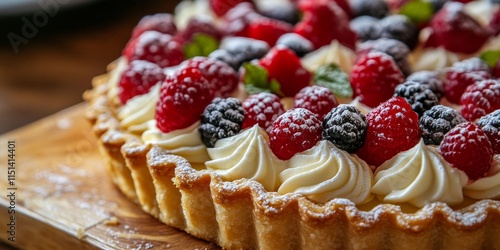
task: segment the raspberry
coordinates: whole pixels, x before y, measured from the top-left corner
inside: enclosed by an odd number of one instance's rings
[[[497,110],[479,119],[477,123],[482,129],[485,134],[487,135],[489,140],[492,145],[493,150],[495,154],[500,154],[500,110]]]
[[[130,99],[135,96],[145,94],[149,92],[150,88],[159,83],[165,81],[165,75],[163,72],[162,68],[155,64],[147,61],[136,61],[131,62],[122,74],[119,82],[119,86],[120,90],[119,97],[122,104],[124,104]]]
[[[422,115],[420,119],[420,127],[422,131],[422,137],[425,144],[430,145],[439,145],[443,139],[445,134],[453,128],[459,124],[466,122],[465,118],[462,117],[459,112],[449,107],[441,105],[436,105]]]
[[[456,62],[452,65],[453,68],[465,71],[483,71],[489,73],[490,71],[489,65],[483,60],[479,58],[475,57],[474,57],[472,58],[471,58]]]
[[[323,138],[332,142],[337,147],[350,153],[355,153],[363,144],[365,140],[367,125],[366,118],[356,107],[351,105],[341,104],[330,111],[325,117],[322,124],[323,130],[322,134]]]
[[[461,112],[462,116],[468,120],[473,121],[498,109],[500,109],[500,80],[484,80],[472,85],[468,86],[461,98],[462,109]]]
[[[288,33],[281,36],[276,43],[278,45],[282,45],[287,47],[293,51],[294,51],[297,56],[301,57],[310,52],[314,50],[314,46],[313,45],[310,41],[303,37],[295,33]]]
[[[467,122],[456,126],[446,134],[440,146],[440,150],[444,159],[452,165],[452,166],[465,172],[470,179],[475,180],[485,176],[490,169],[493,156],[493,151],[488,138],[482,130],[471,122]]]
[[[404,81],[404,77],[400,70],[394,61],[392,57],[384,53],[378,52],[370,52],[357,61],[354,66],[350,76],[350,80],[355,96],[359,96],[361,102],[370,107],[376,107],[376,106],[392,97],[396,86]]]
[[[220,17],[227,13],[228,11],[237,5],[244,2],[253,3],[253,1],[251,0],[210,0],[210,6],[212,10],[216,15]]]
[[[200,70],[203,75],[203,77],[207,79],[209,83],[208,88],[213,92],[216,97],[225,97],[231,94],[237,86],[239,82],[239,78],[237,73],[232,67],[225,63],[221,61],[210,58],[204,57],[195,57],[182,63],[182,66],[187,67],[196,68]]]
[[[395,95],[405,98],[407,102],[411,105],[413,111],[414,111],[421,117],[423,113],[439,103],[439,101],[435,94],[425,85],[417,82],[411,81],[407,81],[398,85],[395,90]]]
[[[131,40],[124,50],[124,55],[128,61],[139,60],[146,60],[155,63],[161,67],[168,67],[180,64],[184,59],[184,52],[181,44],[170,35],[160,33],[156,31],[146,31],[135,39]]]
[[[136,38],[140,35],[146,31],[156,31],[164,34],[168,34],[174,36],[177,32],[177,28],[173,20],[172,14],[162,13],[157,13],[159,14],[150,15],[143,17],[139,22],[134,28],[132,32],[132,39]]]
[[[363,0],[350,0],[350,5],[353,15],[353,16],[357,17],[362,16],[370,16],[374,17],[378,19],[382,18],[388,15],[389,13],[389,6],[388,6],[386,1],[382,0],[369,0],[371,1]]]
[[[239,133],[244,117],[244,111],[240,101],[238,99],[230,97],[225,99],[219,98],[215,98],[205,109],[201,117],[201,124],[199,128],[202,138],[203,143],[208,147],[214,147],[216,142],[221,139],[233,136]]]
[[[493,67],[492,71],[492,75],[493,77],[498,79],[499,77],[500,79],[500,59],[495,63],[497,64]]]
[[[321,121],[325,117],[327,113],[331,111],[334,107],[338,106],[338,102],[333,93],[329,88],[314,85],[312,86],[308,86],[304,88],[297,93],[294,98],[294,108],[304,108],[318,115]]]
[[[395,39],[400,41],[407,45],[411,49],[415,48],[419,41],[419,30],[417,26],[407,17],[403,15],[391,15],[381,19],[380,23],[382,31],[381,33],[381,37]]]
[[[421,133],[418,120],[418,116],[411,108],[404,98],[398,97],[393,97],[372,110],[367,114],[366,119],[368,124],[365,142],[361,148],[357,152],[358,156],[369,164],[375,166],[379,166],[386,161],[390,159],[398,153],[409,149],[416,145],[420,140]]]
[[[317,115],[303,108],[294,108],[287,111],[276,119],[273,123],[271,130],[269,133],[270,139],[270,147],[277,157],[283,160],[287,160],[296,154],[312,147],[321,139],[322,128],[321,123]]]
[[[199,120],[200,116],[205,108],[213,98],[213,93],[208,88],[209,83],[203,76],[199,69],[191,68],[186,68],[175,72],[173,76],[168,76],[161,87],[160,99],[157,104],[155,116],[157,126],[162,132],[167,133],[178,129],[182,129],[188,127]]]
[[[208,35],[214,38],[219,41],[223,35],[221,31],[215,26],[213,24],[210,20],[206,19],[196,18],[191,18],[188,23],[185,29],[180,32],[178,36],[182,43],[191,42],[195,35],[201,34]]]
[[[233,8],[228,11],[223,17],[221,22],[222,30],[225,31],[226,35],[233,36],[244,36],[242,37],[248,36],[248,27],[251,22],[258,19],[263,18],[263,16],[257,13],[254,8],[254,5],[248,2],[243,2],[238,4]]]
[[[283,46],[276,46],[264,57],[258,63],[267,70],[269,75],[269,79],[276,79],[281,85],[281,92],[286,96],[294,96],[303,88],[309,85],[312,78],[312,74],[304,68],[301,64],[300,58],[296,56],[294,52]]]
[[[263,41],[250,38],[240,37],[226,37],[221,41],[220,49],[225,50],[232,55],[236,63],[238,68],[245,62],[251,61],[255,59],[260,59],[268,53],[270,49],[269,45]]]
[[[285,22],[273,19],[267,18],[262,18],[254,21],[250,23],[249,27],[248,36],[251,38],[267,42],[270,46],[274,46],[279,37],[284,34],[291,32],[293,30],[293,26]]]
[[[371,51],[377,51],[385,53],[391,56],[394,60],[404,75],[410,74],[410,67],[407,58],[410,53],[410,49],[402,42],[398,40],[386,38],[380,38],[380,39],[364,42],[358,45],[356,52],[358,55],[358,57],[362,57],[363,55],[368,53]]]
[[[444,95],[449,102],[456,104],[460,104],[460,99],[466,88],[476,82],[483,80],[490,79],[491,77],[489,73],[482,71],[476,71],[470,72],[458,69],[453,68],[449,68],[446,72],[445,77],[443,84]]]
[[[426,70],[422,71],[415,72],[410,75],[405,79],[408,81],[413,81],[418,82],[427,86],[436,96],[439,100],[440,100],[443,94],[443,82],[438,71],[424,71]]]
[[[262,128],[269,131],[274,121],[279,116],[285,112],[284,108],[281,102],[279,97],[274,94],[266,92],[262,92],[250,96],[243,102],[243,106],[245,113],[245,118],[242,127],[245,128],[249,128],[257,124]]]
[[[351,20],[350,25],[353,30],[357,33],[358,39],[362,42],[379,39],[381,36],[381,27],[379,23],[379,20],[373,17],[369,16],[360,16]]]

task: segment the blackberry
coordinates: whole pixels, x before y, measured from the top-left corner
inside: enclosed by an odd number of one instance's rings
[[[489,73],[490,73],[490,69],[488,64],[483,60],[479,58],[475,57],[467,59],[457,62],[456,62],[451,66],[454,68],[458,69],[462,69],[465,71],[470,71],[468,72],[475,71],[483,71]]]
[[[381,27],[379,23],[379,20],[373,17],[369,16],[361,16],[355,18],[351,20],[350,25],[351,28],[357,33],[358,37],[358,39],[362,42],[370,40],[375,40],[381,37]]]
[[[495,154],[500,154],[500,110],[497,110],[487,115],[480,118],[477,122],[477,123],[482,129],[488,137],[488,138],[492,145],[493,150]]]
[[[453,128],[459,124],[466,122],[465,118],[462,117],[459,112],[449,107],[441,105],[437,105],[426,111],[419,120],[422,133],[422,137],[426,145],[439,145],[443,139],[445,134]]]
[[[322,138],[330,141],[339,148],[351,153],[356,152],[364,144],[367,128],[367,122],[365,116],[354,106],[345,104],[341,104],[330,111],[325,117],[322,124],[323,127]]]
[[[283,35],[277,40],[276,45],[283,45],[294,51],[297,56],[301,57],[310,52],[313,51],[314,47],[312,43],[308,40],[300,35],[295,33],[288,33]]]
[[[395,92],[395,96],[399,96],[404,98],[411,106],[413,111],[414,111],[421,117],[423,113],[439,103],[439,101],[435,94],[425,85],[418,82],[411,81],[407,81],[403,83],[396,86]]]
[[[415,48],[418,43],[419,34],[419,30],[417,26],[407,17],[403,15],[391,15],[381,19],[380,24],[382,28],[382,32],[381,37],[390,38],[398,40],[404,43],[412,50]]]
[[[209,57],[220,61],[224,62],[230,66],[236,71],[238,72],[240,64],[232,54],[225,50],[221,49],[218,49],[210,53]]]
[[[208,147],[214,147],[216,142],[221,139],[233,136],[239,133],[244,119],[244,110],[241,103],[238,99],[229,97],[225,99],[219,98],[215,98],[205,109],[201,117],[201,124],[199,128],[203,143]]]
[[[270,48],[266,42],[250,38],[242,37],[228,37],[223,39],[221,43],[220,48],[232,54],[239,68],[244,62],[248,62],[255,59],[260,59],[269,52]]]
[[[435,71],[424,71],[426,70],[422,71],[415,72],[410,75],[405,79],[408,81],[413,81],[418,82],[425,85],[435,94],[439,101],[442,98],[443,94],[443,81],[441,80],[439,72]]]
[[[410,50],[407,45],[400,41],[395,39],[385,38],[380,38],[376,40],[367,41],[359,44],[357,50],[361,52],[367,51],[371,51],[373,50],[385,53],[391,56],[394,60],[404,75],[408,75],[411,71],[407,58],[411,51]]]
[[[372,16],[379,19],[384,17],[388,15],[389,13],[389,7],[386,1],[382,0],[350,0],[349,3],[354,17],[363,16],[365,15]]]
[[[296,6],[297,5],[292,4],[284,3],[286,4],[281,4],[277,3],[279,4],[273,4],[275,5],[261,10],[260,13],[264,16],[282,21],[289,23],[293,25],[294,25],[300,21],[299,11],[298,10]]]

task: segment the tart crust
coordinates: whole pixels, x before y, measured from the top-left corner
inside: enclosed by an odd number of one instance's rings
[[[120,127],[116,112],[117,106],[107,95],[109,87],[109,73],[93,79],[93,89],[84,93],[84,98],[88,103],[87,117],[93,126],[93,131],[97,138],[102,158],[112,180],[128,199],[140,205],[143,210],[168,225],[185,231],[194,236],[217,244],[225,249],[495,249],[500,247],[500,200],[482,200],[460,209],[453,209],[443,203],[431,203],[413,213],[404,213],[399,205],[381,204],[368,211],[361,211],[348,199],[334,199],[324,204],[316,203],[299,194],[280,195],[275,192],[267,192],[259,182],[244,179],[226,181],[210,170],[195,170],[185,158],[170,154],[158,146],[144,145],[139,136],[128,132]]]

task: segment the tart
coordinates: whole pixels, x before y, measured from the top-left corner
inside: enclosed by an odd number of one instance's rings
[[[499,6],[488,3],[493,17],[476,22],[472,13],[484,5],[452,3],[437,7],[420,1],[410,1],[432,9],[434,15],[410,20],[411,6],[399,3],[351,1],[202,1],[181,1],[174,16],[165,13],[145,17],[136,27],[122,57],[109,65],[108,73],[93,79],[93,88],[83,95],[88,103],[87,117],[98,140],[101,155],[112,180],[125,196],[161,222],[228,249],[495,249],[500,247],[500,161],[499,149],[500,89],[498,58],[489,66],[485,60],[493,54],[499,39],[494,33]],[[448,40],[472,36],[465,48]],[[478,29],[471,31],[453,23],[466,23]],[[423,63],[434,55],[434,66]],[[430,67],[422,72],[422,65]]]

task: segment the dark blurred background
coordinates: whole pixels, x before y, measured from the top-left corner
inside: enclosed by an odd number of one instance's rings
[[[6,0],[5,5],[10,1],[19,1],[17,6],[7,8],[0,4],[0,134],[10,131],[68,107],[82,102],[82,93],[91,87],[91,81],[94,76],[105,73],[107,64],[119,57],[130,36],[131,30],[144,15],[162,12],[171,12],[180,0]]]

